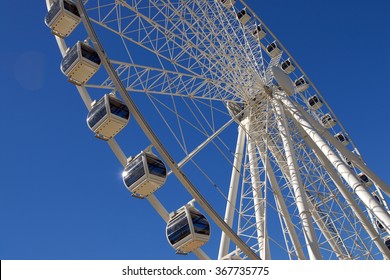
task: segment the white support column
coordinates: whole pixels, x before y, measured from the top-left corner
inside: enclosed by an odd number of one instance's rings
[[[238,134],[236,148],[235,152],[233,165],[231,179],[229,187],[229,191],[224,220],[232,228],[234,217],[234,212],[236,205],[239,181],[241,172],[240,172],[242,164],[244,147],[245,145],[245,132],[242,126],[238,126]],[[219,260],[229,253],[230,242],[230,238],[223,232],[222,232],[218,257]]]
[[[357,218],[360,220],[361,224],[366,231],[374,242],[385,258],[390,259],[390,252],[384,243],[380,236],[370,222],[370,220],[366,217],[364,213],[355,200],[352,195],[345,186],[339,176],[334,170],[332,165],[328,158],[325,155],[295,119],[293,120],[297,125],[299,129],[302,134],[304,140],[309,146],[309,147],[315,151],[317,156],[322,163],[331,178],[343,197],[354,212]]]
[[[261,184],[260,179],[258,162],[256,150],[256,146],[253,138],[255,133],[252,129],[251,118],[247,118],[245,125],[246,131],[248,131],[247,138],[247,148],[249,160],[253,198],[257,234],[260,253],[262,252],[265,245],[265,231],[264,206],[264,202],[261,190]],[[266,256],[261,256],[262,259],[266,259]]]
[[[388,233],[390,234],[390,215],[385,210],[360,181],[356,176],[356,175],[339,157],[324,140],[310,123],[305,119],[292,102],[285,97],[279,97],[291,115],[320,149],[333,166],[344,179],[352,189],[354,193],[356,193],[365,206],[380,220]]]
[[[283,143],[290,175],[291,184],[293,188],[295,199],[299,213],[305,238],[310,259],[315,260],[322,259],[319,247],[315,233],[311,213],[307,202],[304,188],[301,181],[299,169],[293,148],[290,134],[284,111],[278,100],[274,100],[274,107],[277,118],[278,126]]]
[[[300,244],[298,236],[295,229],[286,205],[277,180],[273,170],[269,159],[265,157],[266,150],[262,144],[257,144],[258,148],[259,148],[263,164],[269,167],[266,171],[267,172],[267,176],[271,184],[272,189],[275,199],[276,204],[277,204],[286,225],[287,231],[291,239],[294,249],[299,260],[304,260],[306,259],[302,249],[302,245]],[[270,142],[263,138],[263,143]],[[272,154],[272,147],[267,147],[270,148]]]
[[[349,150],[338,141],[327,129],[322,126],[315,120],[303,109],[295,105],[296,108],[308,122],[312,125],[314,129],[316,129],[319,135],[323,136],[328,142],[335,146],[337,150],[352,162],[373,181],[377,187],[379,187],[383,191],[390,197],[390,186],[380,178],[367,166],[363,160]],[[294,105],[294,101],[289,100],[290,103]]]

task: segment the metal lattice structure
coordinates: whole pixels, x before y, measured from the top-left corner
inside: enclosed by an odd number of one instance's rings
[[[86,106],[90,110],[93,96],[98,98],[110,92],[116,93],[128,106],[132,115],[151,143],[139,143],[139,150],[151,144],[170,169],[168,179],[175,176],[215,224],[212,234],[221,236],[218,258],[254,258],[271,259],[277,257],[291,259],[390,259],[390,251],[383,240],[390,234],[390,216],[386,199],[390,194],[390,187],[377,176],[365,163],[348,133],[313,83],[282,44],[244,1],[225,0],[83,0],[76,0],[76,4],[84,28],[79,27],[66,38],[56,37],[62,56],[66,55],[67,43],[75,39],[87,42],[95,48],[104,66],[87,82],[76,86]],[[166,222],[169,212],[175,210],[157,200],[158,192],[146,198]],[[106,141],[122,165],[126,166],[127,158],[118,142],[113,138]],[[289,85],[282,82],[274,67],[281,69],[293,86],[293,92],[288,92]],[[212,253],[197,249],[193,252],[202,260]],[[54,1],[46,0],[49,10]]]

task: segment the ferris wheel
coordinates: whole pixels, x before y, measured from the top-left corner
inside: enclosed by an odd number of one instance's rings
[[[55,36],[62,55],[61,70],[71,83],[75,85],[88,110],[87,125],[100,141],[106,141],[123,167],[123,183],[133,197],[148,200],[167,225],[165,233],[174,253],[184,254],[193,253],[200,259],[207,259],[218,254],[218,259],[390,259],[390,211],[386,200],[390,195],[390,187],[369,168],[342,124],[308,76],[272,32],[243,0],[56,0],[46,0],[48,11],[45,21]],[[147,137],[148,143],[131,143],[138,152],[126,156],[122,142],[131,132],[125,129],[129,126],[137,126]],[[220,239],[218,253],[202,250],[211,237]],[[176,195],[178,188],[185,189],[192,198],[185,200]],[[180,207],[167,200],[160,193],[175,198]]]

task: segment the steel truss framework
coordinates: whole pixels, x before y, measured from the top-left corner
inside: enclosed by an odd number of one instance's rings
[[[170,168],[169,176],[176,176],[178,180],[191,194],[215,224],[213,235],[217,235],[215,228],[220,228],[221,237],[218,258],[347,259],[390,259],[390,252],[382,240],[390,233],[390,216],[385,197],[390,196],[390,188],[365,163],[354,143],[321,94],[290,54],[261,20],[244,1],[196,0],[87,0],[76,0],[85,29],[79,27],[67,40],[85,40],[96,49],[105,66],[87,83],[77,88],[87,108],[91,109],[92,96],[99,98],[107,92],[118,92],[151,143],[141,143],[139,150],[151,144]],[[289,59],[296,67],[289,75],[292,80],[304,77],[309,87],[303,90],[296,88],[293,96],[288,96],[278,84],[271,69]],[[172,207],[163,205],[154,194],[146,198],[166,222]],[[107,142],[124,167],[127,157],[116,140],[112,139]],[[237,17],[237,12],[244,8],[252,16],[244,25]],[[322,117],[328,113],[336,123],[331,129],[321,125]],[[307,102],[314,94],[323,102],[323,107],[314,109]],[[56,37],[63,57],[67,50],[66,40]],[[267,34],[261,38],[252,33],[259,24]],[[210,254],[198,248],[194,253],[201,259],[208,259]],[[266,49],[274,41],[280,52],[274,55]],[[333,136],[340,132],[348,141],[346,146]],[[373,184],[366,184],[358,177],[363,172]],[[53,0],[46,0],[49,9]],[[383,230],[377,227],[377,222],[381,223]]]

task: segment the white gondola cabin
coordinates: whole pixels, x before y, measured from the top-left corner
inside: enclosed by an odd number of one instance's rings
[[[321,118],[321,122],[324,127],[328,129],[332,128],[336,124],[336,120],[328,113],[326,114]]]
[[[245,25],[251,18],[251,15],[244,9],[242,10],[241,11],[237,13],[237,18],[240,20],[241,24]]]
[[[347,146],[349,143],[349,141],[347,137],[345,136],[344,135],[342,132],[340,132],[334,135],[334,136],[342,145]]]
[[[308,106],[313,110],[317,110],[322,107],[323,104],[320,98],[315,95],[308,98]]]
[[[378,195],[376,192],[372,192],[373,197],[382,205],[383,205],[383,201],[382,200]]]
[[[210,226],[208,221],[204,215],[191,204],[187,204],[176,211],[170,214],[166,229],[166,234],[169,244],[175,249],[177,253],[182,254],[187,254],[191,252],[200,247],[208,241],[210,237]]]
[[[367,175],[362,172],[358,174],[358,176],[360,180],[366,187],[370,187],[372,185],[372,181],[367,177]]]
[[[296,89],[298,92],[302,92],[308,89],[309,87],[309,83],[305,80],[304,76],[301,76],[301,77],[295,80],[294,82]]]
[[[129,110],[127,106],[120,100],[110,94],[105,94],[99,101],[95,101],[92,103],[92,107],[87,117],[87,123],[90,129],[94,132],[96,137],[104,140],[108,140],[116,136],[127,124],[129,120],[130,116]]]
[[[276,42],[275,40],[274,42],[270,43],[267,47],[267,49],[266,47],[268,53],[271,58],[273,58],[277,56],[281,53],[281,51]]]
[[[66,0],[58,0],[53,3],[48,12],[45,18],[45,24],[51,29],[52,33],[62,38],[67,37],[77,26],[81,21],[79,13],[76,5],[72,1]]]
[[[219,0],[227,9],[231,8],[236,2],[236,0]]]
[[[77,85],[81,85],[87,82],[98,70],[100,66],[101,61],[96,51],[91,47],[85,43],[78,41],[67,53],[62,60],[61,65],[61,71],[68,77],[69,81]]]
[[[386,232],[386,229],[385,228],[380,221],[376,220],[376,224],[379,230],[383,232]]]
[[[259,40],[263,39],[266,35],[266,31],[264,29],[261,25],[257,25],[255,29],[252,31],[252,35],[257,39]]]
[[[295,67],[293,63],[291,61],[289,57],[288,59],[282,62],[281,65],[282,70],[287,74],[288,74],[292,73],[295,69]]]
[[[353,168],[352,162],[346,157],[343,157],[343,161],[351,168]]]
[[[133,195],[134,196],[139,198],[143,198],[153,193],[157,190],[165,183],[167,175],[167,171],[164,163],[155,155],[150,152],[143,151],[133,158],[130,158],[122,174],[124,184]]]

